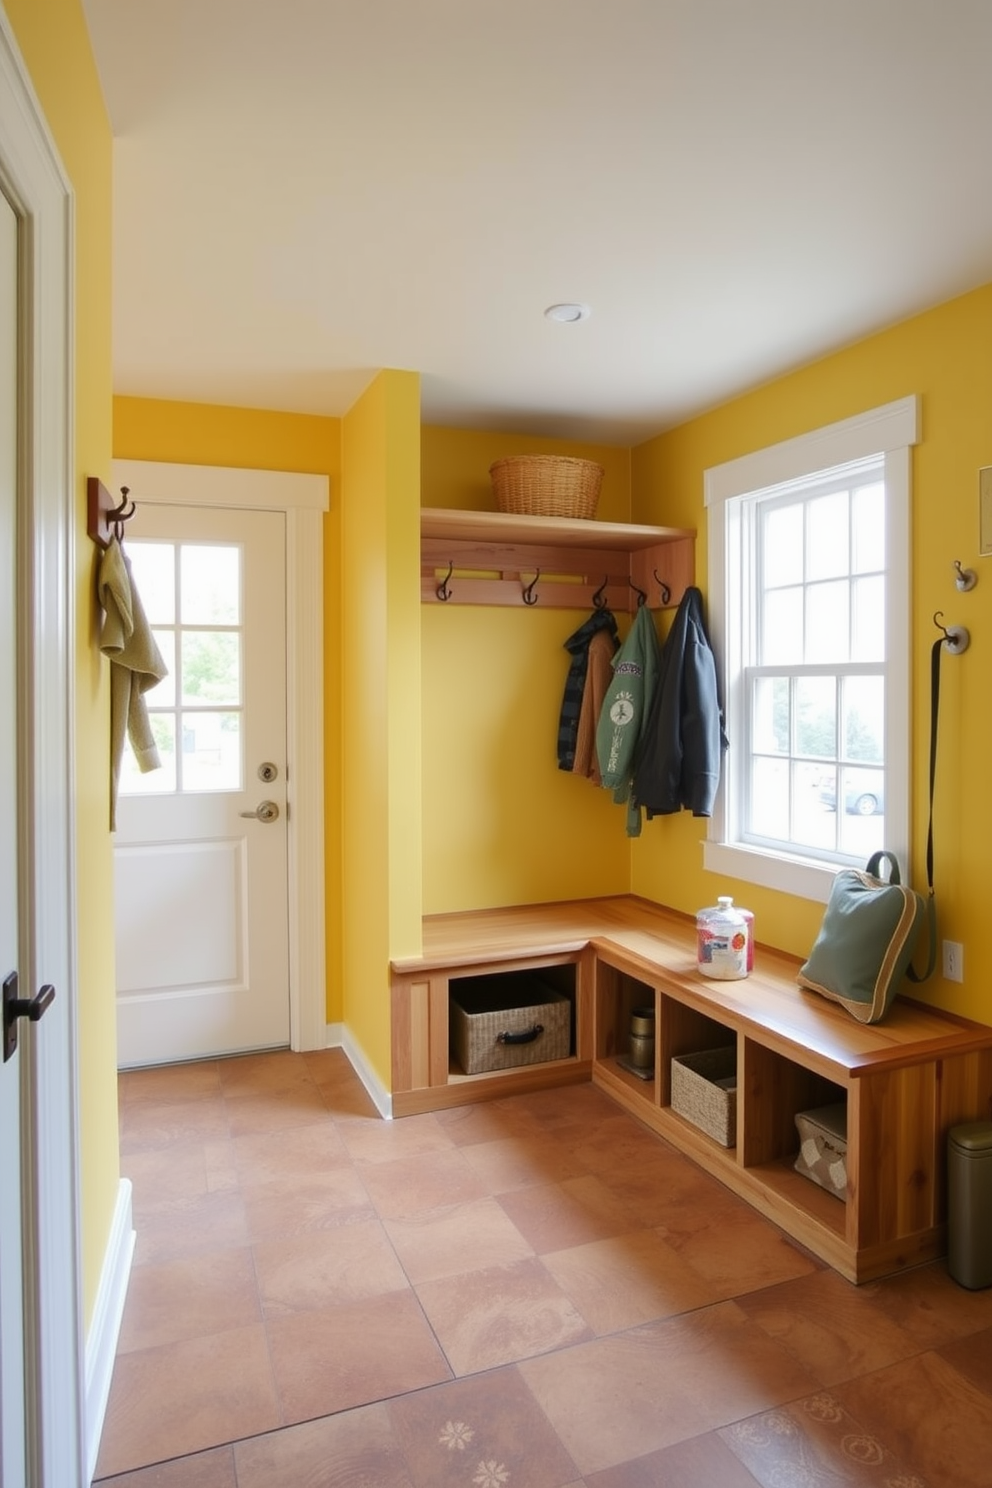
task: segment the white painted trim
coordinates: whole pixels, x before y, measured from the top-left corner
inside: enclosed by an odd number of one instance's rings
[[[129,1180],[121,1178],[110,1234],[105,1252],[94,1310],[86,1342],[85,1367],[85,1433],[87,1472],[86,1483],[90,1482],[95,1473],[101,1437],[110,1390],[136,1239],[132,1218],[132,1186]]]
[[[704,505],[709,505],[813,474],[817,471],[916,444],[920,438],[920,401],[915,394],[707,469],[704,474]]]
[[[326,1026],[326,1047],[341,1047],[382,1117],[388,1120],[393,1119],[391,1094],[381,1082],[356,1039],[346,1025],[338,1023]]]
[[[133,500],[176,506],[206,506],[284,511],[287,525],[287,683],[289,768],[288,815],[290,962],[290,1042],[294,1051],[322,1048],[326,1018],[323,665],[323,562],[322,515],[330,502],[327,476],[123,460],[113,461],[113,486],[127,485]]]
[[[71,189],[5,14],[0,6],[0,173],[8,196],[25,225],[20,293],[29,306],[22,371],[27,406],[21,420],[25,443],[20,504],[24,535],[19,579],[30,598],[25,654],[29,696],[18,716],[19,744],[34,763],[25,826],[31,871],[24,885],[28,943],[21,968],[24,987],[54,983],[57,997],[42,1022],[23,1041],[28,1161],[24,1229],[25,1255],[31,1258],[25,1312],[28,1473],[34,1488],[75,1488],[83,1482],[81,1271],[79,1222],[77,986],[74,817],[74,619],[75,585],[72,455],[74,448],[74,204]]]

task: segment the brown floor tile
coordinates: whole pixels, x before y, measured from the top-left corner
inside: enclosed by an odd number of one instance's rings
[[[940,1356],[992,1398],[992,1329],[988,1329],[946,1346],[939,1350]]]
[[[543,1263],[595,1333],[602,1335],[708,1305],[716,1300],[713,1290],[654,1231],[642,1230],[543,1255]]]
[[[417,1284],[513,1262],[533,1255],[533,1249],[494,1198],[485,1198],[402,1219],[385,1221],[385,1229],[410,1282]]]
[[[519,1364],[520,1371],[582,1472],[587,1474],[623,1463],[813,1391],[814,1383],[790,1356],[747,1319],[734,1303],[721,1303],[686,1316],[653,1323]]]
[[[224,1101],[228,1115],[230,1134],[235,1137],[254,1134],[284,1132],[299,1127],[304,1127],[323,1119],[330,1122],[321,1092],[308,1080],[285,1088],[264,1089],[251,1093],[228,1095]]]
[[[273,1318],[268,1324],[270,1354],[287,1424],[345,1410],[450,1379],[449,1367],[412,1293],[402,1292],[316,1311]]]
[[[434,1113],[438,1123],[452,1142],[459,1146],[500,1140],[511,1137],[525,1137],[540,1138],[546,1135],[546,1130],[534,1114],[507,1102],[489,1101],[474,1105],[460,1106]]]
[[[253,1251],[263,1312],[267,1321],[291,1313],[324,1309],[331,1306],[408,1290],[408,1280],[378,1220],[254,1245]]]
[[[513,1097],[504,1102],[498,1102],[519,1113],[526,1113],[535,1119],[546,1133],[559,1137],[566,1136],[577,1127],[587,1131],[606,1118],[618,1116],[617,1104],[596,1087],[589,1083],[572,1085]]]
[[[100,1450],[97,1477],[196,1452],[281,1425],[282,1413],[274,1382],[264,1328],[260,1325],[117,1356]]]
[[[110,1488],[238,1488],[235,1473],[234,1452],[231,1446],[224,1446],[213,1450],[140,1469],[110,1478],[96,1480]]]
[[[223,1192],[207,1193],[167,1212],[146,1217],[136,1228],[135,1265],[163,1263],[217,1251],[243,1247],[249,1242],[244,1207],[240,1191]]]
[[[553,1350],[590,1336],[587,1324],[536,1257],[419,1285],[416,1290],[425,1312],[455,1374],[460,1376],[489,1369]]]
[[[241,1187],[249,1238],[254,1243],[377,1219],[377,1214],[360,1177],[351,1164],[325,1172],[317,1172],[309,1177],[293,1175]]]
[[[757,1488],[757,1481],[714,1432],[682,1441],[641,1458],[589,1475],[586,1480],[588,1488]],[[812,1488],[801,1479],[780,1483],[776,1488]]]
[[[451,1147],[391,1161],[361,1163],[360,1174],[379,1215],[384,1220],[403,1219],[455,1204],[486,1197],[485,1186],[467,1162],[462,1150]]]
[[[230,1130],[228,1104],[220,1094],[196,1100],[174,1101],[133,1101],[122,1107],[120,1114],[120,1141],[122,1157],[132,1153],[157,1148],[166,1148],[192,1142],[202,1142],[228,1137]]]
[[[534,1137],[521,1134],[487,1142],[465,1145],[462,1149],[470,1166],[477,1173],[488,1193],[499,1194],[532,1185],[546,1185],[584,1174],[586,1170],[564,1145],[549,1137]]]
[[[452,1148],[453,1142],[432,1113],[393,1121],[376,1120],[365,1123],[347,1124],[340,1129],[346,1149],[354,1161],[371,1164],[394,1162]]]
[[[679,1212],[668,1225],[659,1227],[659,1232],[695,1271],[710,1284],[718,1295],[729,1298],[815,1272],[821,1268],[807,1253],[741,1200],[727,1193],[726,1199],[715,1198],[706,1206]]]
[[[928,1352],[836,1387],[832,1393],[863,1428],[926,1480],[927,1488],[988,1488],[992,1458],[992,1399],[939,1355]]]
[[[711,1208],[724,1213],[728,1195],[725,1187],[682,1155],[661,1143],[648,1158],[617,1159],[616,1163],[598,1173],[599,1179],[649,1227],[670,1226],[677,1229],[688,1214],[702,1218]]]
[[[287,1050],[263,1053],[237,1056],[218,1061],[218,1074],[223,1094],[228,1097],[283,1093],[290,1094],[302,1086],[314,1087],[307,1061],[300,1055]]]
[[[944,1259],[864,1286],[860,1289],[880,1308],[916,1339],[920,1349],[937,1348],[956,1339],[992,1326],[992,1288],[981,1291],[965,1290],[950,1278]]]
[[[191,1201],[202,1197],[211,1191],[205,1143],[195,1140],[166,1147],[131,1152],[122,1155],[122,1175],[132,1183],[132,1209],[136,1222],[151,1216],[182,1208]]]
[[[383,1120],[371,1097],[360,1082],[356,1080],[347,1084],[318,1086],[327,1112],[340,1130],[356,1123]]]
[[[383,1404],[375,1404],[297,1425],[236,1445],[234,1452],[237,1468],[237,1488],[334,1488],[338,1485],[352,1485],[356,1488],[413,1488]]]
[[[558,1137],[587,1170],[598,1172],[615,1170],[617,1166],[653,1162],[663,1144],[658,1136],[633,1118],[623,1113],[592,1117],[581,1127],[558,1132]]]
[[[294,1177],[306,1178],[351,1165],[351,1158],[337,1127],[322,1113],[314,1124],[297,1126],[289,1143],[283,1131],[267,1131],[235,1137],[232,1142],[233,1160],[239,1181],[247,1186]]]
[[[438,1386],[392,1401],[387,1409],[406,1459],[414,1488],[465,1488],[472,1484],[490,1484],[497,1488],[563,1488],[576,1482],[576,1468],[532,1395],[513,1367]]]
[[[832,1385],[856,1375],[867,1373],[919,1352],[919,1346],[910,1334],[878,1307],[872,1297],[831,1270],[826,1270],[740,1297],[739,1304],[746,1314],[798,1358],[811,1375],[823,1385]]]
[[[215,1097],[221,1093],[219,1062],[214,1060],[166,1066],[122,1072],[118,1078],[118,1095],[120,1107],[139,1102],[159,1103],[174,1102],[184,1103],[192,1100]]]
[[[811,1488],[928,1488],[927,1484],[892,1453],[885,1444],[847,1413],[832,1394],[822,1393],[783,1408],[744,1420],[720,1430],[720,1436],[763,1488],[778,1488],[785,1483]]]
[[[538,1254],[631,1232],[641,1224],[638,1216],[609,1189],[598,1175],[585,1174],[553,1184],[541,1184],[501,1194],[498,1202]]]
[[[126,1353],[187,1339],[219,1334],[260,1323],[262,1317],[251,1252],[247,1249],[227,1250],[166,1264],[134,1267],[130,1280],[117,1352]]]

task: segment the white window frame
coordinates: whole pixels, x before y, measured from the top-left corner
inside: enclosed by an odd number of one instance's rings
[[[741,829],[745,752],[735,752],[735,743],[745,738],[741,625],[732,618],[741,614],[742,498],[765,489],[878,455],[883,456],[886,511],[886,709],[885,713],[886,847],[904,863],[910,860],[910,610],[911,448],[920,441],[920,400],[913,395],[704,471],[704,496],[708,525],[708,616],[710,635],[721,681],[730,746],[724,758],[723,777],[704,845],[704,866],[715,873],[825,903],[839,864],[742,842]]]

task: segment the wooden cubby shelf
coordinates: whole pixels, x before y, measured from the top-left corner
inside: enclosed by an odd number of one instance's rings
[[[708,981],[696,969],[694,923],[630,895],[615,898],[433,917],[424,922],[424,955],[392,963],[393,1112],[396,1116],[588,1079],[852,1282],[862,1282],[932,1259],[946,1249],[946,1149],[948,1130],[959,1122],[992,1118],[992,1028],[900,997],[883,1023],[869,1027],[855,1022],[843,1008],[797,986],[798,959],[758,947],[754,972],[743,981]],[[449,1071],[447,1013],[450,977],[563,964],[575,966],[574,1055],[551,1063],[458,1079]],[[671,1108],[671,1058],[730,1045],[736,1050],[736,1141],[728,1147]],[[848,1193],[842,1201],[793,1170],[799,1146],[796,1113],[840,1100],[846,1101]],[[654,1077],[644,1081],[617,1062],[629,1051],[631,1012],[653,1006],[656,1032]]]

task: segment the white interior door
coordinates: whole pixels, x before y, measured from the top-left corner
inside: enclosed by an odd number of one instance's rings
[[[17,221],[6,199],[0,193],[0,792],[6,805],[4,830],[0,835],[0,982],[21,968],[19,953],[17,815],[19,788],[17,761],[16,467]],[[22,1245],[22,1153],[20,1056],[16,1054],[0,1066],[0,1121],[6,1159],[0,1167],[0,1485],[25,1483],[24,1323]]]
[[[142,775],[129,751],[125,759],[117,811],[115,898],[119,1063],[128,1067],[288,1045],[290,1033],[288,908],[285,516],[277,512],[157,506],[140,502],[124,536],[134,580],[170,675],[145,695],[163,767]]]

